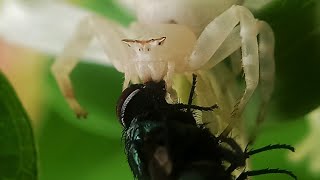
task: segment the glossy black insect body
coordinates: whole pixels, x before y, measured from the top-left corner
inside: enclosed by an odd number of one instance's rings
[[[293,151],[293,147],[286,145],[272,145],[253,151],[243,151],[237,143],[232,138],[226,137],[215,136],[202,124],[197,124],[194,116],[193,111],[197,110],[202,111],[211,111],[218,107],[216,104],[211,107],[204,107],[191,105],[196,82],[196,76],[194,76],[193,85],[190,94],[188,104],[170,104],[165,100],[166,92],[165,81],[149,82],[145,84],[135,84],[124,90],[117,105],[117,113],[119,120],[124,127],[123,136],[125,143],[125,149],[128,161],[135,178],[143,180],[181,180],[188,179],[192,180],[196,179],[207,180],[211,179],[222,180],[243,180],[250,176],[271,173],[284,173],[296,178],[291,172],[285,170],[271,169],[266,169],[255,171],[245,171],[236,178],[232,174],[235,169],[246,165],[246,159],[252,155],[264,151],[274,149],[288,149]]]

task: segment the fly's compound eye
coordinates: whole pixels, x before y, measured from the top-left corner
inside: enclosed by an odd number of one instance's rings
[[[118,118],[120,122],[124,128],[128,128],[130,125],[132,120],[138,116],[155,111],[158,107],[162,105],[166,105],[165,96],[166,96],[165,83],[164,81],[156,82],[151,81],[144,84],[134,84],[129,87],[123,91],[121,96],[118,101],[116,109]]]
[[[118,116],[119,121],[125,129],[126,128],[130,125],[130,124],[132,120],[134,117],[133,115],[134,111],[131,106],[135,104],[132,102],[136,95],[140,92],[143,87],[143,85],[139,84],[135,84],[137,85],[132,85],[123,91],[118,101],[116,108],[117,118]]]

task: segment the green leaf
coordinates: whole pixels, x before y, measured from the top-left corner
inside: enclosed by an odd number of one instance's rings
[[[94,64],[80,62],[71,76],[72,82],[74,86],[75,93],[81,104],[89,113],[87,119],[78,119],[68,105],[59,90],[50,70],[51,60],[47,66],[47,70],[45,74],[46,100],[46,115],[42,120],[41,130],[37,137],[39,148],[39,159],[41,167],[39,172],[41,180],[72,180],[70,179],[85,180],[126,179],[133,179],[123,150],[124,144],[121,140],[121,136],[122,128],[116,117],[115,110],[115,106],[121,93],[123,75],[113,68]]]
[[[296,117],[304,115],[320,105],[320,85],[319,81],[320,73],[320,15],[320,0],[274,0],[257,12],[255,12],[255,16],[260,19],[267,21],[270,24],[274,31],[276,40],[275,55],[276,65],[276,83],[274,96],[277,113],[284,115],[287,117]]]
[[[4,75],[0,71],[0,180],[37,180],[37,162],[35,145],[34,138],[30,121],[25,111],[14,90],[7,80]]]
[[[122,87],[123,75],[112,67],[107,67],[95,64],[80,62],[70,76],[74,87],[76,96],[79,100],[81,104],[86,110],[89,113],[87,119],[78,119],[75,114],[66,102],[59,89],[56,82],[48,66],[48,71],[44,74],[47,78],[46,79],[47,86],[46,93],[48,95],[46,103],[50,105],[48,108],[60,115],[60,119],[64,119],[69,123],[84,130],[97,135],[112,138],[120,139],[121,132],[122,128],[116,117],[115,109],[117,101],[122,91]]]

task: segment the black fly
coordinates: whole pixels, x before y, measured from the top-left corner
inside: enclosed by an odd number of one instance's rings
[[[192,101],[197,77],[193,75],[193,84],[190,92],[188,104],[168,104],[165,98],[166,94],[166,86],[164,81],[156,82],[150,82],[143,84],[134,84],[124,90],[117,104],[117,115],[124,129],[123,133],[123,137],[125,144],[125,150],[129,165],[135,178],[141,180],[182,180],[187,179],[192,180],[196,179],[207,180],[217,179],[218,180],[244,180],[251,176],[255,176],[263,174],[278,173],[286,174],[296,179],[296,176],[290,171],[278,169],[264,169],[260,170],[244,171],[236,178],[233,174],[234,170],[245,167],[247,159],[253,155],[265,151],[275,149],[286,149],[294,151],[293,147],[281,144],[271,145],[255,150],[248,151],[247,148],[244,152],[233,138],[228,137],[214,136],[205,126],[205,124],[197,124],[193,114],[195,110],[202,111],[211,111],[219,107],[216,104],[210,107],[204,107],[192,105]]]

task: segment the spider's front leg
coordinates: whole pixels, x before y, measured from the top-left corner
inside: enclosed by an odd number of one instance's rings
[[[213,20],[205,29],[199,38],[192,54],[191,55],[189,65],[191,70],[196,70],[204,67],[207,68],[211,68],[229,56],[241,47],[242,55],[242,65],[245,77],[246,87],[243,95],[240,100],[235,106],[229,125],[221,135],[226,136],[231,130],[235,120],[240,117],[246,105],[257,86],[259,79],[259,64],[260,66],[260,80],[262,83],[262,103],[260,115],[260,119],[263,119],[264,114],[263,107],[269,100],[273,89],[274,67],[273,49],[274,43],[273,33],[270,27],[265,23],[261,21],[257,21],[253,16],[249,10],[241,6],[233,6]],[[260,33],[260,44],[259,48],[260,54],[258,54],[257,34]],[[239,22],[241,24],[237,26]]]
[[[259,112],[256,121],[256,129],[258,129],[260,124],[264,121],[266,113],[268,102],[269,102],[273,92],[274,88],[275,66],[274,52],[275,40],[273,31],[269,25],[265,22],[263,21],[259,21],[258,20],[257,25],[259,36],[259,47],[260,69],[260,77],[259,82],[261,101],[259,109]],[[253,132],[254,137],[256,132]]]
[[[256,24],[257,22],[250,11],[243,6],[233,6],[217,17],[207,26],[200,36],[190,57],[189,66],[191,70],[196,70],[204,67],[211,68],[233,53],[233,52],[241,47],[242,53],[242,64],[245,76],[246,88],[239,102],[235,107],[228,128],[222,133],[225,137],[232,129],[233,122],[240,117],[246,105],[257,86],[259,78],[259,60],[258,51],[257,34],[258,30]],[[240,22],[240,30],[236,27]]]
[[[267,106],[271,98],[274,88],[275,66],[274,52],[275,40],[273,31],[271,27],[266,22],[262,21],[257,21],[256,24],[258,39],[259,47],[259,88],[260,92],[259,94],[261,99],[258,114],[256,119],[256,123],[252,132],[249,138],[253,141],[259,128],[261,124],[264,120],[266,115],[267,110]],[[239,55],[237,51],[230,56],[231,58],[233,67],[236,67],[239,63],[241,58],[241,54]],[[240,37],[232,39],[241,39],[239,33],[234,33]],[[227,40],[220,46],[224,47]],[[236,73],[240,71],[235,68]],[[228,38],[232,36],[231,34]]]
[[[69,76],[73,69],[76,65],[78,63],[79,59],[93,38],[97,37],[104,49],[109,61],[111,61],[118,71],[123,72],[124,66],[123,68],[124,63],[121,61],[125,60],[128,53],[126,53],[125,46],[121,43],[121,39],[123,39],[125,30],[119,25],[115,23],[101,18],[97,16],[90,16],[85,19],[81,22],[77,28],[77,30],[72,38],[66,46],[63,52],[56,60],[52,66],[52,71],[55,78],[61,91],[67,102],[71,108],[76,114],[78,118],[84,118],[87,116],[87,112],[81,107],[74,94],[74,91]]]

